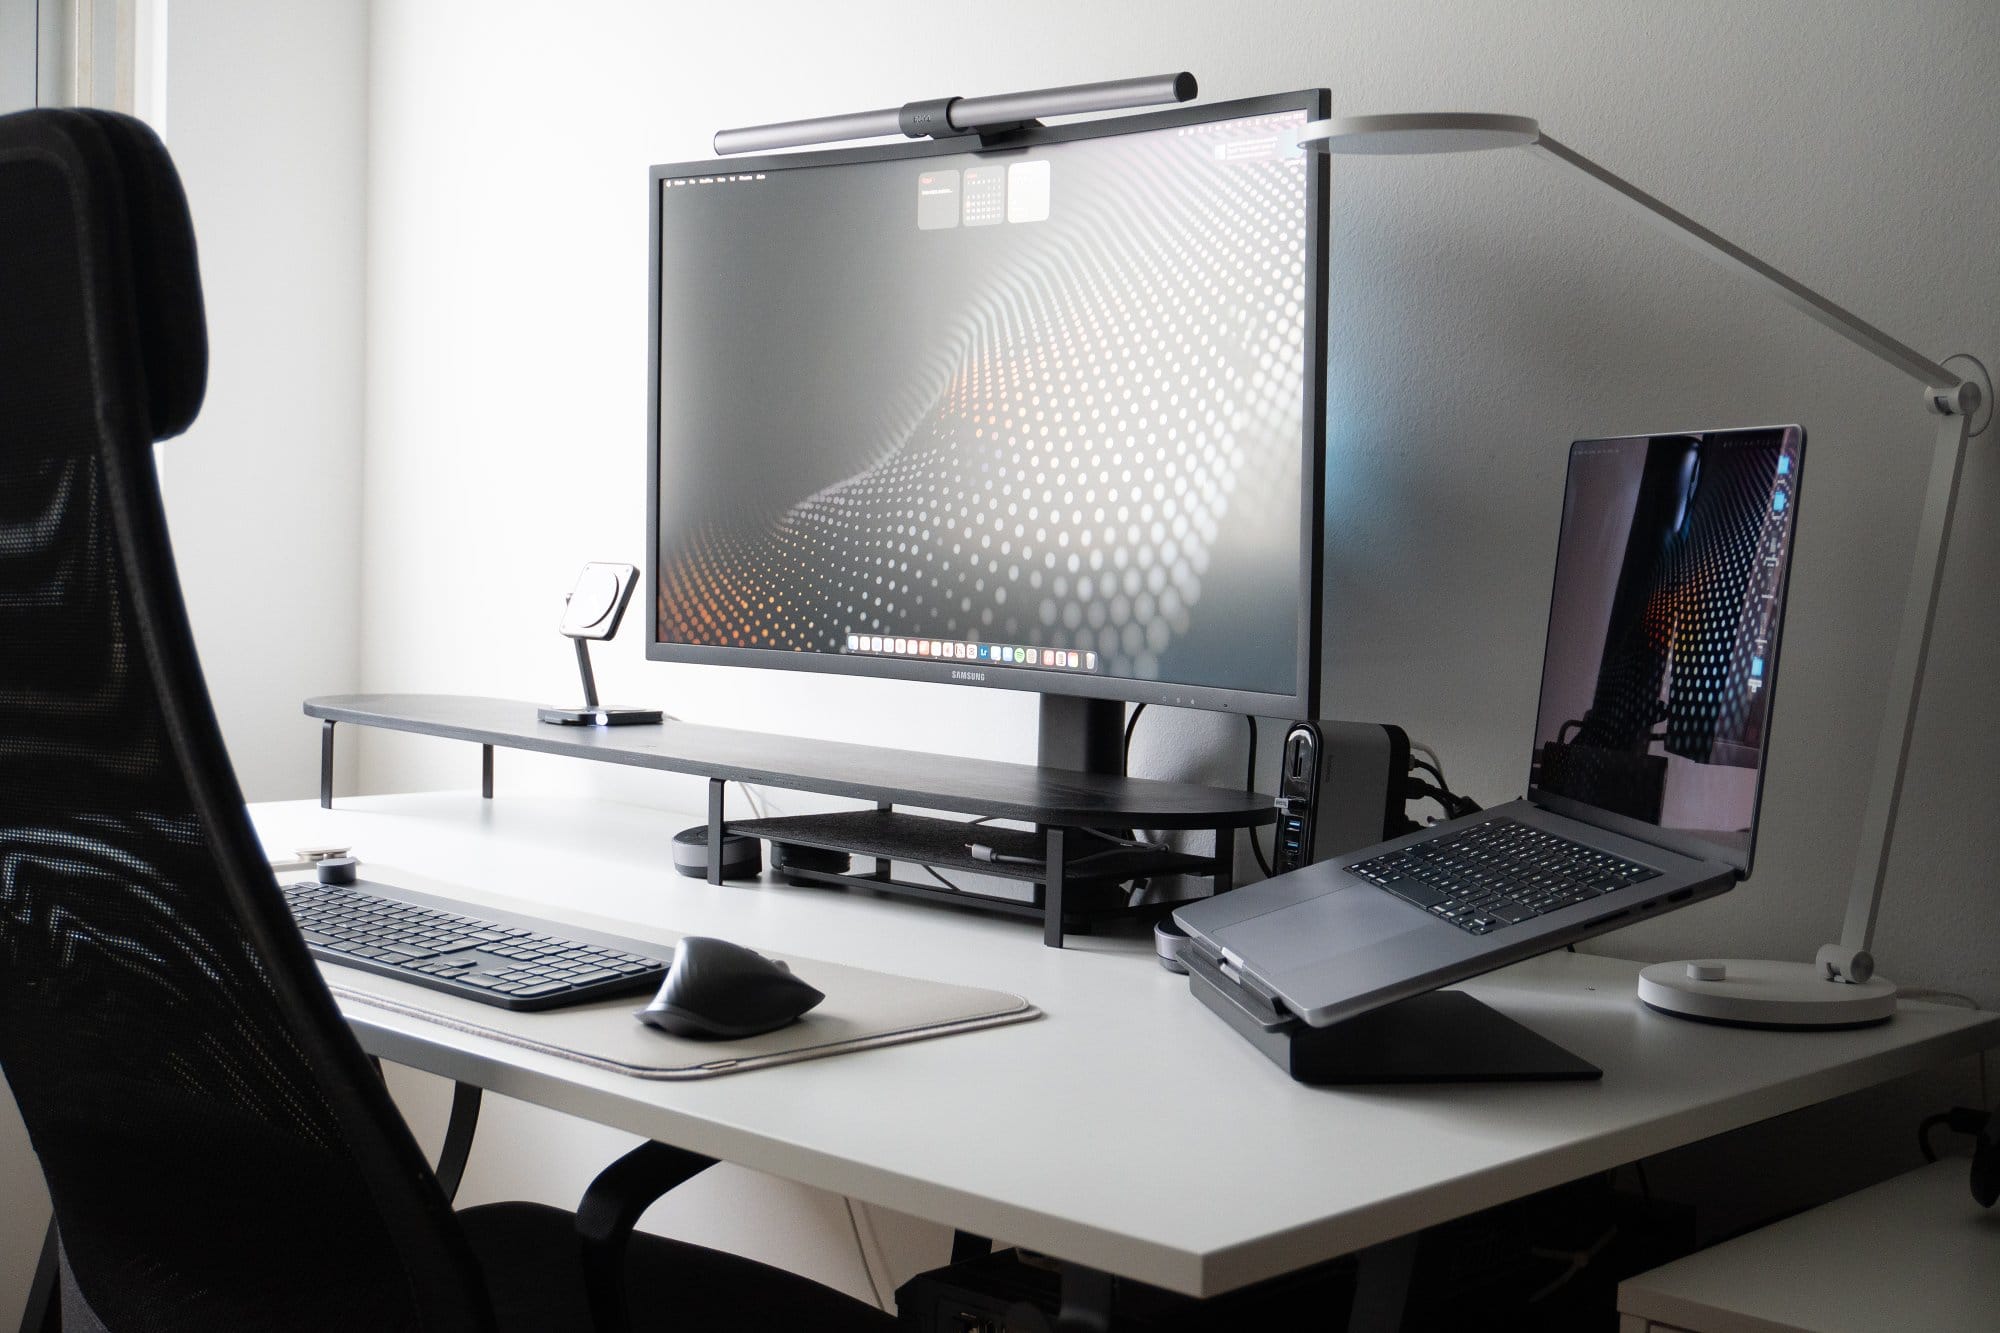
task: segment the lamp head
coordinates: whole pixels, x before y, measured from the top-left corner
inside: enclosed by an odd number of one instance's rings
[[[1298,141],[1304,150],[1357,155],[1409,155],[1451,153],[1526,146],[1540,138],[1539,124],[1531,117],[1487,113],[1410,113],[1333,118],[1306,125]]]

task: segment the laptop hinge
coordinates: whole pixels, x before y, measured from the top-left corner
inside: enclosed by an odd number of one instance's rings
[[[1218,975],[1282,1013],[1285,1007],[1278,993],[1260,978],[1253,967],[1234,951],[1191,935],[1187,948],[1199,957],[1210,973]]]

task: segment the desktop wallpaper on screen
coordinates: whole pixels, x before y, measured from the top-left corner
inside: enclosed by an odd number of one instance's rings
[[[927,658],[1289,693],[1296,668],[1309,255],[1307,161],[1295,146],[1302,110],[987,153],[738,172],[661,180],[657,640],[702,645]]]
[[[1531,786],[1660,827],[1693,833],[1720,850],[1748,855],[1765,752],[1804,441],[1796,426],[1581,442],[1573,446],[1558,553]]]

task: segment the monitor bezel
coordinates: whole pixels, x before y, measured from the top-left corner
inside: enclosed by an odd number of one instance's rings
[[[1568,495],[1579,450],[1591,445],[1634,444],[1673,436],[1707,438],[1794,432],[1799,467],[1792,481],[1793,530],[1779,587],[1779,632],[1770,651],[1765,690],[1764,735],[1752,807],[1748,845],[1740,850],[1710,841],[1691,831],[1667,828],[1541,789],[1533,783],[1534,759],[1540,744],[1542,709],[1546,706],[1547,664],[1552,651],[1555,604],[1555,569],[1552,565],[1549,614],[1545,632],[1542,681],[1538,682],[1537,713],[1529,751],[1528,800],[1552,812],[1687,856],[1729,866],[1738,881],[1751,877],[1762,823],[1762,804],[1768,779],[1785,636],[1783,619],[1789,604],[1789,583],[1796,560],[1798,502],[1803,490],[1807,433],[1799,423],[1780,423],[1775,425],[1658,431],[1641,434],[1572,441],[1565,470],[1564,519],[1566,524]],[[1562,531],[1559,527],[1556,558],[1560,560]]]
[[[647,660],[889,678],[1268,716],[1315,717],[1319,709],[1323,560],[1329,169],[1327,155],[1306,153],[1308,274],[1299,528],[1301,540],[1295,690],[1287,693],[1108,676],[1088,676],[1031,666],[988,666],[847,654],[694,644],[659,639],[658,619],[660,443],[661,181],[671,178],[924,158],[972,153],[1006,154],[1056,144],[1292,111],[1322,120],[1331,114],[1330,90],[1314,89],[1054,126],[1030,126],[987,148],[976,135],[651,166],[649,174],[647,474]]]

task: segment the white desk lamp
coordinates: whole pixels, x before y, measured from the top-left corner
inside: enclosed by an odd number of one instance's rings
[[[1887,703],[1841,940],[1821,948],[1814,964],[1756,960],[1708,960],[1657,964],[1643,969],[1639,997],[1653,1008],[1693,1018],[1750,1026],[1841,1027],[1884,1021],[1895,1012],[1896,986],[1873,975],[1872,943],[1901,797],[1967,441],[1990,424],[1993,388],[1987,368],[1963,353],[1938,364],[1549,136],[1529,117],[1469,113],[1424,113],[1340,118],[1308,124],[1299,139],[1306,150],[1361,155],[1431,154],[1520,147],[1576,171],[1707,256],[1760,282],[1768,291],[1919,382],[1927,409],[1940,416],[1918,542],[1890,679]],[[1963,375],[1946,367],[1954,361],[1964,367]]]

